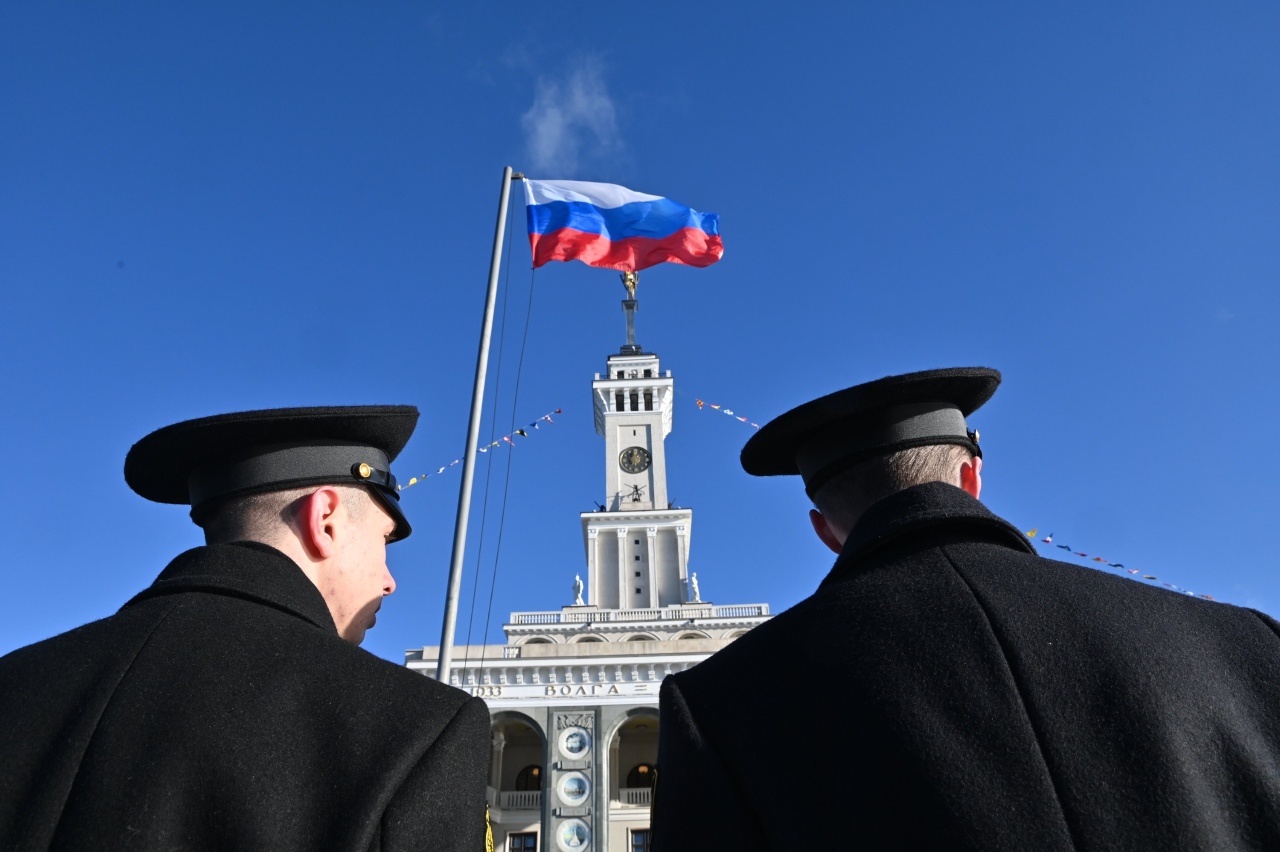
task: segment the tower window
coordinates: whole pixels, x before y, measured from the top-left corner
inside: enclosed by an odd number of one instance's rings
[[[636,540],[633,540],[635,545],[639,545],[640,544],[640,540],[638,539],[634,539]]]
[[[624,395],[622,391],[618,391],[615,395],[615,411],[624,411]]]
[[[637,554],[634,558],[635,561],[639,561],[641,560],[641,556]]]
[[[642,594],[642,589],[638,587],[636,588],[636,592],[637,596]]]
[[[639,395],[638,391],[632,391],[630,394],[630,411],[639,411]]]
[[[653,411],[653,395],[651,391],[644,391],[644,411]]]
[[[617,377],[618,379],[622,379],[626,376],[625,375],[623,370],[618,370],[617,373]]]
[[[641,572],[636,570],[635,575],[637,578],[641,577]]]
[[[646,378],[652,378],[652,369],[645,369],[643,372],[643,376]]]
[[[507,852],[537,852],[537,832],[522,832],[507,834]],[[641,847],[634,847],[648,852],[649,846],[645,845]],[[647,844],[648,831],[645,831],[645,843]],[[633,847],[635,842],[633,839]]]

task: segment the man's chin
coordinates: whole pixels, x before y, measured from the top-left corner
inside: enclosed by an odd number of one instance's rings
[[[348,626],[346,630],[340,633],[341,638],[355,645],[361,645],[366,635],[367,627],[362,628],[354,624]]]

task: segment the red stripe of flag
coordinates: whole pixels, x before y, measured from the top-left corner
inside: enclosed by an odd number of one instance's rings
[[[626,271],[638,271],[663,262],[671,262],[698,267],[707,267],[723,257],[723,247],[720,235],[709,235],[700,229],[686,228],[660,239],[632,237],[613,242],[603,235],[582,232],[574,229],[564,229],[545,235],[529,234],[535,268],[551,261],[579,260],[591,266]]]

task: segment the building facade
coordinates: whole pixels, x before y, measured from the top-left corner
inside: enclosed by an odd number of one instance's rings
[[[604,440],[605,498],[599,510],[581,514],[586,580],[575,578],[570,605],[555,611],[515,612],[504,626],[506,644],[455,648],[451,683],[487,700],[493,721],[488,795],[496,850],[503,852],[648,852],[649,808],[657,754],[659,686],[664,677],[692,666],[770,617],[767,604],[717,605],[703,601],[695,574],[689,572],[693,510],[673,507],[668,500],[664,443],[672,428],[673,378],[660,370],[659,358],[633,344],[634,301],[627,301],[628,345],[607,359],[606,371],[592,382],[596,431]],[[438,647],[406,651],[406,666],[434,677]]]

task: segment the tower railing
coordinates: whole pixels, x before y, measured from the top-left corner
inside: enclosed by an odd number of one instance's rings
[[[603,623],[610,622],[686,621],[693,619],[732,619],[766,617],[770,615],[768,604],[750,604],[725,606],[705,605],[692,605],[674,606],[657,609],[616,609],[569,611],[516,612],[511,614],[511,624],[524,625]]]

